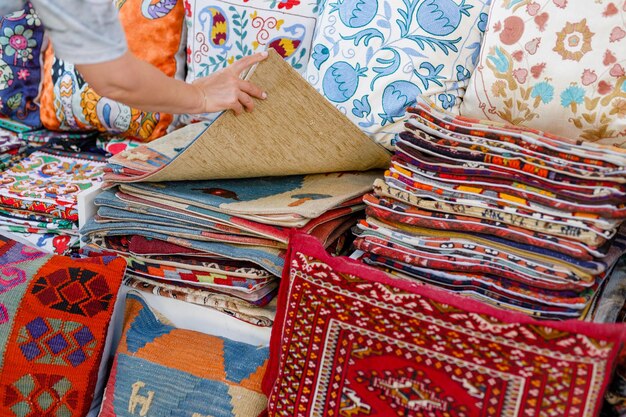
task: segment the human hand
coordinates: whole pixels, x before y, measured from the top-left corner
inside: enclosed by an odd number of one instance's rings
[[[261,52],[253,55],[244,57],[225,68],[208,76],[194,81],[192,85],[196,87],[199,93],[199,100],[200,104],[199,109],[196,113],[208,113],[231,109],[237,115],[241,114],[244,110],[250,112],[254,109],[255,104],[253,98],[265,99],[267,95],[261,88],[250,82],[241,79],[240,74],[253,65],[263,60],[268,56],[268,52]]]

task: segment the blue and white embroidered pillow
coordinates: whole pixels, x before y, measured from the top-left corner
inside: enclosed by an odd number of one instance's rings
[[[365,132],[382,144],[390,148],[393,138],[402,128],[406,107],[412,104],[418,95],[432,96],[443,108],[457,112],[467,83],[478,59],[482,34],[486,25],[488,0],[327,0],[317,25],[312,55],[307,68],[306,79]]]

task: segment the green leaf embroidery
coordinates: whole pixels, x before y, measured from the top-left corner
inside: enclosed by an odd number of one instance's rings
[[[19,107],[21,102],[22,102],[23,94],[21,93],[17,93],[11,97],[7,100],[6,104],[11,110],[15,111]]]

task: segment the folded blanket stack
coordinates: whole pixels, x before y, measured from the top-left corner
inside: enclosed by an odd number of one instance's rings
[[[47,252],[59,254],[67,254],[77,248],[79,238],[77,200],[78,194],[100,182],[103,176],[104,158],[88,153],[77,153],[79,149],[62,150],[73,143],[83,143],[89,138],[95,143],[93,135],[87,134],[74,138],[69,138],[60,133],[42,130],[14,132],[2,129],[0,135],[0,231]]]
[[[97,215],[80,230],[87,245],[83,250],[87,253],[113,251],[128,259],[128,275],[151,285],[169,289],[175,284],[182,292],[197,289],[223,295],[239,305],[244,301],[252,306],[265,306],[276,294],[290,232],[295,228],[317,237],[327,247],[338,245],[363,214],[362,195],[371,191],[373,182],[382,172],[375,171],[362,173],[342,173],[242,179],[119,184],[99,195],[95,201],[98,208]],[[198,297],[183,297],[192,301]]]
[[[607,276],[626,249],[626,238],[620,235],[619,228],[626,216],[626,150],[556,137],[542,132],[449,115],[421,98],[415,107],[410,109],[406,129],[398,138],[395,155],[384,179],[375,181],[374,193],[365,197],[367,219],[359,224],[356,245],[363,261],[386,269],[399,277],[409,277],[474,297],[494,305],[545,318],[581,318],[587,315]]]

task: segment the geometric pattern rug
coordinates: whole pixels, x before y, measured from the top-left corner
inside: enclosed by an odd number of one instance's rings
[[[126,264],[122,258],[105,258],[77,259],[47,254],[0,236],[0,415],[4,417],[84,417],[91,405],[109,323]]]
[[[626,337],[625,325],[606,325],[573,321],[558,322],[536,321],[524,315],[507,312],[435,288],[396,278],[347,258],[329,256],[315,239],[304,235],[292,235],[282,280],[277,313],[270,345],[271,358],[263,383],[264,392],[268,395],[270,416],[474,416],[589,416],[597,414],[618,353]]]
[[[105,393],[100,417],[133,416],[152,417],[255,417],[265,410],[267,401],[261,390],[261,383],[269,355],[268,347],[252,345],[220,337],[200,333],[172,326],[137,293],[133,291],[127,297],[124,327]]]

